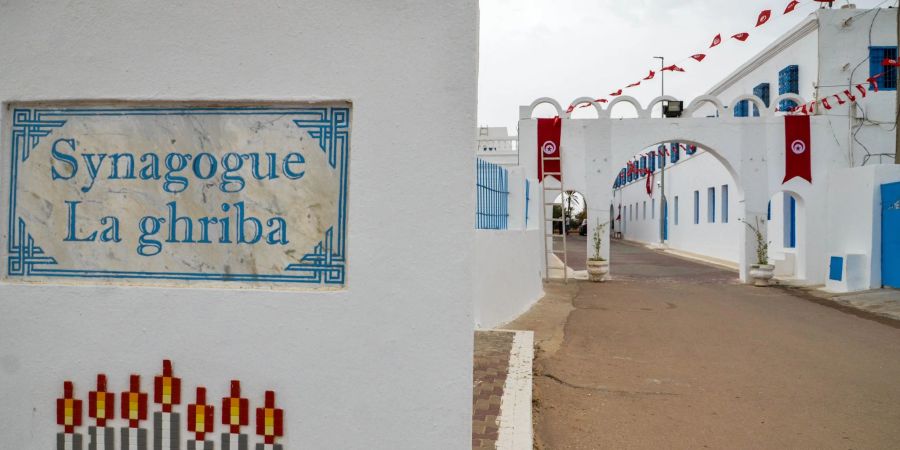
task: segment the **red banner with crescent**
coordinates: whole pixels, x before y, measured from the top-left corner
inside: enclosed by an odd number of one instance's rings
[[[806,115],[789,115],[784,117],[785,121],[785,141],[786,145],[785,154],[785,176],[783,182],[784,183],[796,177],[802,178],[812,183],[811,168],[811,148],[810,117]]]
[[[560,151],[561,129],[561,118],[544,118],[538,119],[538,156],[537,162],[538,170],[538,179],[540,183],[544,181],[543,175],[545,171],[554,175],[549,175],[561,181],[561,175],[555,175],[561,173],[560,167]],[[557,159],[546,160],[543,158],[555,158]]]

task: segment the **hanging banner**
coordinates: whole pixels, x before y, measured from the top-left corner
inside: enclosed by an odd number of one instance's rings
[[[551,174],[551,176],[561,181],[561,175],[555,175],[561,173],[561,160],[557,159],[545,160],[545,158],[560,158],[561,122],[561,118],[546,118],[538,119],[538,158],[537,162],[538,170],[538,181],[543,182],[543,175],[545,171]]]
[[[796,177],[802,178],[812,183],[811,168],[811,148],[810,117],[805,115],[795,115],[793,116],[785,116],[785,141],[786,145],[785,154],[785,176],[783,182],[784,183]]]

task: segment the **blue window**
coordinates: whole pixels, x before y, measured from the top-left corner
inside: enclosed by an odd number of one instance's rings
[[[715,223],[715,191],[714,187],[709,187],[707,193],[708,191],[708,210],[707,219],[708,223]]]
[[[722,223],[728,223],[729,219],[729,204],[728,185],[721,185],[722,205],[722,209],[721,213],[722,217]]]
[[[685,150],[686,155],[690,156],[695,154],[697,150],[697,147],[694,145],[689,145],[688,147],[687,145],[686,152]]]
[[[753,93],[754,95],[761,99],[766,107],[770,107],[770,85],[767,83],[762,83],[753,88]],[[760,115],[757,107],[754,103],[753,108],[753,116],[757,117]]]
[[[653,199],[651,199],[651,219],[655,218],[655,198]]]
[[[874,76],[880,73],[885,73],[877,81],[880,90],[897,90],[897,67],[889,66],[882,66],[882,62],[885,58],[896,59],[898,55],[897,46],[892,47],[869,47],[870,77]],[[869,84],[869,90],[874,90],[873,84]]]
[[[675,195],[674,200],[674,225],[678,225],[679,223],[679,197]]]
[[[643,201],[642,205],[643,209],[643,219],[646,220],[647,218],[647,206],[646,201]]]
[[[678,162],[680,158],[680,146],[678,147],[673,147],[670,151],[670,160],[673,164]]]
[[[699,191],[694,191],[694,224],[699,224]]]
[[[771,221],[771,201],[769,201],[767,207],[767,220]]]
[[[646,175],[644,171],[647,167],[647,157],[642,155],[640,158],[640,169],[642,169],[641,173],[641,177]]]
[[[734,117],[749,117],[749,100],[742,100],[737,103],[734,108]]]
[[[799,67],[796,65],[790,65],[783,69],[779,73],[779,95],[790,93],[799,94]],[[796,102],[789,100],[782,100],[779,104],[779,109],[782,111],[787,111],[797,106]]]
[[[648,162],[648,170],[651,172],[655,172],[656,168],[656,153],[652,151],[651,151],[649,155]]]
[[[796,201],[793,195],[787,195],[788,203],[788,215],[787,219],[789,227],[787,235],[785,238],[785,248],[796,248]]]

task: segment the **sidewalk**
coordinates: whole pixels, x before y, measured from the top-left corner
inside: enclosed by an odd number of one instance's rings
[[[531,415],[532,383],[533,333],[526,331],[475,331],[473,390],[472,449],[481,449],[522,450],[532,448],[532,419]]]
[[[821,286],[807,287],[800,287],[782,286],[783,289],[821,304],[839,309],[850,313],[874,319],[896,327],[900,327],[900,290],[887,288],[851,293],[832,293],[821,290]]]

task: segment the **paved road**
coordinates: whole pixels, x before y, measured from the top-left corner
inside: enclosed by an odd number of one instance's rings
[[[778,448],[839,449],[900,448],[900,329],[811,302],[776,288],[756,288],[737,284],[733,273],[617,242],[613,247],[614,281],[602,284],[580,282],[547,285],[548,296],[510,327],[536,330],[535,431],[539,446],[546,449],[651,448]]]
[[[574,270],[586,270],[587,250],[587,238],[576,233],[569,233],[566,238],[566,246],[568,257],[568,266]],[[558,250],[557,256],[562,260],[563,256],[562,250],[563,246],[561,237],[554,237],[554,250]]]

